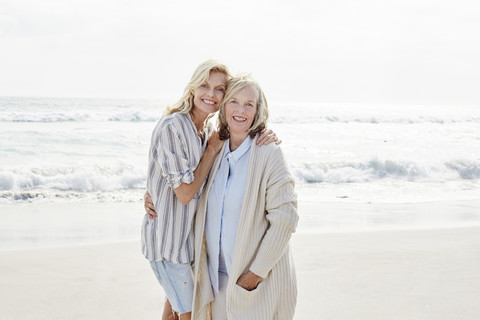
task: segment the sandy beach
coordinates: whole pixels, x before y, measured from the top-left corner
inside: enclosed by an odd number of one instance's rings
[[[448,320],[455,319],[479,319],[480,272],[480,227],[446,229],[341,233],[295,234],[292,240],[297,271],[299,293],[295,319],[416,319]],[[0,319],[160,319],[164,295],[140,250],[139,241],[128,241],[115,243],[4,251],[0,252]]]

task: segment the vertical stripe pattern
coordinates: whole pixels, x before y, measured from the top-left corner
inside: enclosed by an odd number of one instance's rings
[[[162,117],[153,132],[150,146],[147,182],[147,189],[152,198],[158,217],[150,220],[146,214],[141,228],[142,252],[149,261],[159,261],[164,260],[174,263],[190,263],[193,259],[194,247],[193,224],[198,198],[202,188],[197,194],[187,205],[183,205],[176,197],[174,190],[183,183],[191,183],[194,179],[193,173],[205,151],[207,138],[211,130],[210,126],[207,131],[203,142],[197,135],[196,129],[189,114],[176,113]]]

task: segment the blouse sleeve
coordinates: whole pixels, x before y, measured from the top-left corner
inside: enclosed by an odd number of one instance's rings
[[[269,174],[265,198],[265,204],[266,218],[269,222],[269,226],[261,243],[259,249],[253,262],[250,267],[251,271],[263,278],[265,278],[270,271],[283,255],[287,247],[292,234],[296,228],[298,220],[296,194],[294,190],[294,180],[288,170],[284,156],[280,149],[276,149],[279,151],[270,156],[271,161],[268,167],[273,168]]]
[[[163,175],[172,189],[176,189],[183,183],[191,184],[194,180],[193,172],[196,168],[189,165],[188,156],[188,142],[184,133],[176,128],[171,122],[170,124],[161,129],[159,140],[159,145],[157,149],[157,160],[162,170]]]

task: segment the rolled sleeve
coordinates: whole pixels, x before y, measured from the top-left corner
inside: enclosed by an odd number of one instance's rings
[[[191,184],[194,180],[194,176],[193,172],[196,168],[189,165],[187,149],[187,141],[184,135],[180,134],[181,131],[177,130],[173,125],[168,125],[163,128],[160,133],[159,146],[157,150],[157,159],[162,171],[163,176],[166,178],[167,182],[172,189],[177,189],[182,183]]]

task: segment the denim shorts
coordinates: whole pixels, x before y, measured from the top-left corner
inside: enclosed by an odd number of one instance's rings
[[[192,270],[190,264],[177,264],[164,261],[150,261],[150,264],[159,282],[163,288],[168,299],[174,311],[181,314],[193,311],[192,310],[194,283]]]

